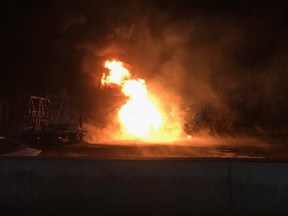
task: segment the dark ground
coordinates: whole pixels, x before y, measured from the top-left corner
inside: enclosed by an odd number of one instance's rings
[[[40,157],[73,157],[99,159],[181,159],[203,158],[204,159],[214,158],[224,159],[222,158],[230,159],[265,160],[288,160],[288,147],[287,138],[265,138],[246,137],[230,138],[208,137],[194,137],[190,140],[186,140],[170,143],[142,143],[138,141],[116,141],[109,143],[100,142],[92,144],[87,143],[75,144],[71,145],[62,143],[58,144],[42,144],[32,145],[34,147],[42,150]]]

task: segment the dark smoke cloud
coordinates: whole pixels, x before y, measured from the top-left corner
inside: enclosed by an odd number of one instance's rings
[[[257,126],[265,128],[278,128],[287,126],[288,119],[286,99],[288,95],[287,60],[288,30],[286,2],[275,1],[268,3],[256,1],[121,1],[61,1],[30,3],[18,1],[2,1],[4,16],[4,30],[2,51],[4,55],[1,77],[1,94],[64,94],[83,97],[86,104],[87,115],[101,123],[101,116],[114,108],[121,98],[111,96],[110,90],[104,91],[99,88],[100,79],[103,71],[102,64],[106,58],[115,57],[131,65],[136,75],[145,79],[152,90],[160,90],[167,93],[159,96],[166,100],[172,97],[184,107],[195,104],[202,104],[212,106],[217,110],[221,122],[230,121],[229,127],[246,127]],[[112,95],[118,95],[116,89]]]

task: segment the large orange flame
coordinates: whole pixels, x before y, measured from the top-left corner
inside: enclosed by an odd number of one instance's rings
[[[109,70],[109,75],[104,74],[102,75],[101,84],[104,86],[108,86],[115,85],[120,86],[123,94],[128,97],[127,101],[120,109],[118,113],[118,117],[120,121],[122,127],[127,134],[136,137],[141,138],[145,138],[159,131],[163,123],[163,118],[160,111],[157,107],[148,96],[147,86],[143,79],[132,79],[129,71],[123,64],[123,62],[115,60],[107,60],[103,66]]]

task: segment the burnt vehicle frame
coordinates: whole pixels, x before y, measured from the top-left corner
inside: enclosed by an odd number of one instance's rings
[[[190,135],[194,135],[203,132],[207,132],[211,135],[220,135],[227,134],[231,133],[232,123],[231,119],[232,119],[231,113],[229,111],[225,106],[215,105],[207,103],[208,104],[203,104],[197,105],[199,104],[187,106],[184,111],[184,123],[183,128],[186,134]]]
[[[28,95],[30,96],[21,96],[7,99],[1,102],[1,128],[7,135],[16,136],[24,141],[31,142],[50,142],[61,141],[71,143],[75,143],[80,142],[86,133],[82,128],[82,123],[83,103],[81,99],[73,97],[48,95],[44,97]]]

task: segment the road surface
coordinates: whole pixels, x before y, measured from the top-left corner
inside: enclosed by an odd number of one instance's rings
[[[182,140],[169,143],[150,143],[138,141],[99,141],[96,143],[90,143],[84,142],[80,144],[64,144],[66,143],[55,144],[35,145],[32,147],[41,149],[40,157],[73,157],[97,159],[161,159],[208,158],[243,159],[276,160],[288,160],[288,144],[287,139],[283,139],[247,137],[231,137],[227,138],[215,137],[193,137],[192,139]]]

